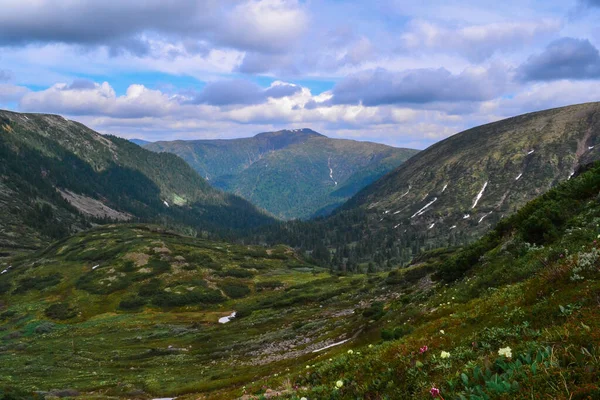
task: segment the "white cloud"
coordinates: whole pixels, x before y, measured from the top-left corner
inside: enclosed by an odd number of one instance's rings
[[[457,28],[451,28],[423,20],[412,21],[408,31],[401,36],[401,41],[404,48],[412,51],[426,49],[439,52],[448,52],[457,53],[475,62],[480,62],[490,57],[497,52],[505,52],[521,48],[541,38],[546,38],[558,32],[561,27],[561,22],[554,19],[546,19],[538,21],[524,21],[500,22],[483,25],[469,25]]]

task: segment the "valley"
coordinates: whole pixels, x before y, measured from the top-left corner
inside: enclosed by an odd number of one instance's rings
[[[3,184],[18,195],[10,207],[30,206],[44,218],[16,212],[2,216],[6,226],[24,226],[21,239],[11,232],[4,237],[32,246],[12,246],[6,238],[0,265],[0,395],[15,398],[33,397],[226,399],[303,398],[428,398],[434,388],[447,399],[529,398],[531,392],[547,398],[588,398],[598,393],[598,328],[600,208],[596,199],[600,190],[600,167],[595,161],[597,104],[585,104],[518,117],[460,133],[418,154],[359,193],[332,215],[307,221],[277,221],[242,199],[216,190],[177,156],[150,152],[124,140],[101,135],[53,116],[5,114],[3,145],[5,160],[17,156],[28,163],[5,163]],[[334,187],[342,184],[324,145],[324,175]],[[109,168],[131,168],[132,172],[100,177]],[[135,184],[152,181],[156,191]],[[496,164],[514,153],[514,163]],[[531,131],[531,125],[543,124],[544,130]],[[475,154],[470,148],[486,142]]]

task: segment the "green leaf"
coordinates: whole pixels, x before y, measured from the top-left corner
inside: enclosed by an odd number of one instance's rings
[[[469,381],[468,376],[464,373],[462,373],[461,376],[461,378],[465,386],[468,386]]]

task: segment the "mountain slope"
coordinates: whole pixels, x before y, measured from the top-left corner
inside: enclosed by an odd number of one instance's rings
[[[93,229],[55,243],[47,249],[0,264],[0,363],[0,394],[41,392],[53,397],[140,398],[172,397],[218,399],[282,398],[355,399],[359,398],[426,399],[433,393],[448,399],[530,399],[533,392],[540,399],[595,399],[600,393],[600,247],[598,243],[600,214],[600,163],[530,202],[511,217],[503,219],[488,235],[462,249],[437,249],[421,255],[407,268],[369,275],[332,276],[306,263],[286,245],[273,248],[243,246],[185,237],[163,229],[144,225],[115,225]],[[235,310],[235,318],[219,324]]]
[[[408,149],[399,149],[375,143],[333,139],[328,138],[309,129],[299,129],[263,133],[250,138],[226,140],[211,140],[158,142],[145,145],[147,149],[159,152],[169,152],[179,155],[203,176],[207,177],[214,186],[238,195],[282,218],[308,218],[314,215],[327,214],[359,190],[398,166],[417,151]]]
[[[253,227],[272,220],[244,200],[214,189],[182,160],[173,155],[152,153],[124,139],[101,135],[78,123],[56,115],[24,114],[0,111],[0,200],[4,211],[0,217],[0,247],[38,247],[50,238],[56,238],[104,219],[123,220],[141,219],[190,226],[194,229],[211,231]]]
[[[509,215],[528,201],[559,183],[568,179],[580,164],[600,158],[600,103],[590,103],[528,114],[474,128],[457,134],[428,148],[410,159],[395,170],[361,191],[344,205],[333,217],[311,223],[274,227],[262,237],[268,241],[278,241],[314,250],[321,243],[337,250],[349,244],[351,256],[339,257],[334,262],[346,269],[348,258],[358,261],[377,260],[380,266],[387,261],[394,263],[406,262],[414,255],[428,248],[467,243],[479,237],[504,215]],[[317,242],[311,238],[316,235],[323,239]]]

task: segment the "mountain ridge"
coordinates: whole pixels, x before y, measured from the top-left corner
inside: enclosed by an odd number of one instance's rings
[[[153,220],[163,219],[165,223],[177,224],[201,231],[222,231],[272,222],[271,218],[240,198],[219,191],[213,188],[181,159],[174,155],[152,153],[122,138],[101,135],[80,123],[68,120],[61,116],[49,114],[24,114],[0,110],[0,159],[4,160],[0,168],[0,200],[7,211],[0,219],[0,246],[40,246],[50,238],[55,238],[110,218]]]
[[[238,195],[283,219],[308,218],[329,212],[342,203],[357,191],[399,165],[414,154],[417,150],[397,148],[381,144],[344,139],[333,139],[307,128],[260,133],[250,138],[159,142],[148,144],[144,148],[160,152],[171,152],[180,156],[216,187]]]

